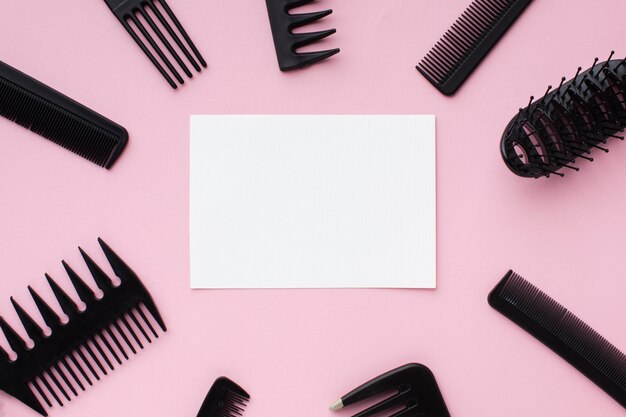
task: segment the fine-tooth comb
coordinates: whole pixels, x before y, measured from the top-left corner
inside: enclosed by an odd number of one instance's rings
[[[433,374],[426,366],[415,363],[411,363],[390,371],[369,381],[337,400],[330,406],[330,410],[338,410],[361,401],[383,394],[390,394],[387,398],[376,404],[354,415],[353,417],[368,417],[377,416],[381,413],[395,411],[390,417],[450,417],[449,413]]]
[[[622,60],[611,60],[614,54],[613,50],[606,62],[598,63],[597,57],[590,69],[582,73],[580,66],[575,77],[566,83],[564,76],[558,88],[552,91],[551,85],[544,96],[534,102],[531,96],[529,105],[523,109],[509,122],[501,140],[501,154],[508,168],[518,176],[534,178],[548,177],[552,174],[563,177],[564,173],[558,172],[562,167],[577,171],[578,167],[572,165],[577,158],[593,161],[589,154],[593,148],[608,152],[601,144],[607,143],[608,138],[625,139],[617,132],[622,132],[626,126],[626,58]]]
[[[317,12],[290,14],[290,10],[311,3],[315,0],[266,0],[270,23],[280,70],[286,71],[305,67],[326,59],[340,52],[340,48],[313,52],[296,52],[297,49],[314,43],[335,33],[336,29],[331,29],[308,33],[294,33],[293,30],[317,21],[332,13],[332,9]]]
[[[114,366],[105,349],[118,364],[122,364],[119,353],[128,360],[128,354],[118,338],[122,339],[134,354],[138,351],[135,346],[144,349],[137,330],[149,344],[152,340],[146,329],[157,339],[158,335],[142,308],[146,309],[162,330],[166,331],[165,325],[151,297],[137,276],[105,242],[98,239],[103,251],[115,274],[122,282],[115,287],[111,280],[89,256],[79,248],[81,254],[97,286],[104,294],[99,300],[91,288],[63,261],[63,265],[81,301],[87,306],[82,312],[74,300],[46,273],[46,278],[62,310],[70,320],[64,325],[58,314],[29,286],[29,291],[45,323],[52,331],[48,337],[36,321],[11,297],[11,301],[26,332],[35,345],[29,349],[26,343],[4,319],[0,316],[0,327],[16,356],[12,361],[5,350],[0,347],[0,388],[42,415],[48,415],[37,395],[51,408],[52,404],[49,395],[59,405],[64,406],[60,395],[71,402],[68,390],[77,397],[78,389],[85,392],[85,383],[92,385],[91,375],[98,381],[101,374],[107,375],[107,367],[113,371]],[[134,339],[135,345],[131,343],[130,338]]]
[[[167,33],[197,72],[201,72],[201,66],[206,68],[207,64],[197,48],[165,0],[104,0],[126,30],[153,64],[167,81],[173,89],[177,89],[177,85],[172,76],[182,85],[185,81],[161,47],[163,46],[190,80],[194,76],[162,30],[163,27]],[[158,55],[159,61],[154,55],[143,40],[147,41],[150,48]],[[161,62],[165,64],[170,73],[164,69]],[[160,43],[155,40],[152,34],[156,35]],[[173,23],[178,33],[177,33],[169,22]],[[156,16],[158,24],[152,16]],[[195,60],[189,50],[195,55]],[[180,39],[181,35],[186,44]]]
[[[458,89],[524,10],[532,0],[475,0],[463,13],[451,27],[420,62],[415,68],[423,75],[441,92],[445,95],[452,95]]]
[[[250,398],[249,394],[235,383],[226,377],[220,377],[214,383],[208,393],[202,405],[197,417],[238,417],[242,415],[247,404]]]
[[[100,166],[110,168],[120,155],[128,140],[128,134],[125,129],[77,102],[23,73],[0,61],[0,115],[67,149]]]
[[[599,386],[624,407],[626,407],[626,356],[613,345],[589,326],[557,302],[513,271],[509,271],[488,296],[488,301],[491,306],[517,324],[555,352]]]

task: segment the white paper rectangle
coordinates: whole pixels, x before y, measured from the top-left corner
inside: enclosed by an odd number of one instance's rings
[[[434,288],[436,284],[436,250],[435,117],[428,116],[191,116],[190,195],[191,288],[286,288],[349,287]]]

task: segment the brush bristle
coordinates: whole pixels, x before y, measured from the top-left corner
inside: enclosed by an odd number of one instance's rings
[[[566,82],[564,76],[556,89],[549,86],[544,96],[536,99],[532,96],[527,107],[520,110],[507,126],[501,140],[501,154],[508,168],[518,176],[533,178],[556,176],[563,177],[562,169],[566,168],[573,171],[579,171],[577,164],[581,159],[593,162],[592,152],[609,151],[605,144],[612,138],[624,140],[623,130],[626,126],[626,83],[622,80],[626,73],[620,60],[612,60],[613,50],[606,61],[598,64],[599,58],[595,59],[592,67],[584,71],[579,67],[574,78]]]
[[[8,80],[0,77],[0,115],[67,149],[80,156],[102,167],[110,167],[113,156],[119,154],[119,147],[125,145],[125,139],[111,133],[51,102],[40,97],[28,90],[19,86]]]

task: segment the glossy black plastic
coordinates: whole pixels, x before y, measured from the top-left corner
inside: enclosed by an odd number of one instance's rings
[[[489,295],[488,301],[491,306],[514,322],[555,352],[590,379],[626,408],[626,356],[596,331],[553,299],[510,269]]]
[[[108,169],[113,165],[128,142],[128,133],[124,128],[46,85],[0,61],[0,115],[75,153],[92,162]]]
[[[249,394],[239,386],[231,380],[225,377],[220,377],[214,383],[208,393],[202,405],[197,417],[241,417],[250,398]]]
[[[92,289],[63,261],[63,265],[80,299],[87,307],[82,312],[75,301],[46,273],[46,278],[61,309],[70,319],[65,325],[53,308],[33,289],[29,287],[30,293],[45,323],[51,329],[51,334],[46,336],[41,326],[11,297],[11,301],[26,332],[35,344],[31,349],[27,348],[26,341],[0,316],[0,327],[16,356],[16,360],[10,360],[7,352],[0,347],[0,388],[42,415],[47,416],[47,412],[37,396],[50,408],[54,400],[59,406],[78,394],[78,389],[85,392],[85,383],[92,386],[92,377],[98,380],[115,367],[111,359],[122,365],[120,355],[129,360],[127,348],[136,353],[136,347],[143,349],[143,341],[134,329],[139,331],[144,341],[151,343],[152,337],[159,338],[142,307],[148,312],[162,330],[166,331],[165,325],[150,295],[137,276],[105,242],[99,239],[99,243],[115,274],[121,281],[117,287],[100,267],[79,247],[81,254],[97,286],[103,293],[102,298],[97,298]],[[120,341],[121,337],[126,347]]]
[[[178,66],[189,79],[193,77],[192,73],[164,33],[163,28],[196,71],[201,72],[201,66],[206,68],[207,64],[197,48],[168,4],[165,0],[105,0],[110,9],[133,39],[173,89],[177,89],[178,84],[172,79],[172,75],[180,85],[184,84],[184,80],[170,58],[173,58]],[[156,35],[158,39],[154,39],[150,31]],[[163,68],[162,62],[166,65],[167,71]],[[156,53],[159,59],[155,57],[152,51]],[[149,44],[144,43],[144,38]],[[174,24],[173,28],[170,22]],[[161,46],[165,48],[164,52]],[[156,20],[152,16],[156,16]]]
[[[592,162],[591,151],[595,149],[608,152],[604,145],[610,138],[625,139],[617,132],[622,132],[626,126],[626,60],[611,60],[613,51],[608,60],[600,63],[595,59],[592,68],[582,72],[580,66],[575,77],[566,83],[564,76],[556,91],[550,86],[544,96],[533,102],[534,96],[527,107],[519,110],[518,114],[509,122],[502,136],[500,148],[503,159],[509,169],[518,176],[532,178],[549,177],[550,175],[563,176],[562,169],[579,170],[574,164],[578,158]]]
[[[385,373],[365,383],[341,398],[343,408],[381,394],[392,394],[384,400],[354,415],[353,417],[371,417],[388,410],[400,407],[405,407],[392,416],[397,417],[450,417],[449,413],[434,376],[430,369],[423,365],[416,363],[411,363]]]
[[[445,95],[453,95],[529,4],[533,0],[475,0],[463,13],[451,27],[420,62],[415,68],[423,75],[441,92]]]
[[[331,29],[309,33],[294,33],[293,30],[316,21],[332,13],[331,9],[318,12],[295,14],[290,13],[291,9],[313,2],[315,0],[266,0],[267,8],[276,52],[280,70],[285,71],[302,68],[326,59],[340,52],[340,48],[313,52],[296,52],[297,49],[314,43],[335,33],[336,29]]]

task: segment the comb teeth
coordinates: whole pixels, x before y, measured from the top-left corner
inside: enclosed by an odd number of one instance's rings
[[[63,147],[72,152],[100,166],[107,168],[111,167],[123,149],[128,139],[128,134],[123,128],[92,111],[0,61],[0,115]]]
[[[207,64],[197,48],[165,0],[106,0],[108,6],[131,36],[172,88],[177,89],[178,85],[184,84],[184,80],[178,71],[181,69],[190,80],[194,76],[169,39],[173,40],[176,46],[180,50],[197,73],[201,72],[201,66],[206,68]],[[156,40],[152,35],[156,35]],[[167,69],[163,68],[163,63]],[[176,64],[172,63],[171,58]]]
[[[513,271],[509,271],[489,295],[489,304],[516,323],[558,354],[584,374],[619,402],[622,406],[626,407],[626,356],[597,332],[553,299]]]
[[[240,417],[245,410],[245,408],[249,399],[241,396],[233,392],[229,391],[224,391],[222,396],[217,406],[217,410],[214,417]]]
[[[34,343],[34,348],[28,349],[26,341],[0,316],[0,327],[16,356],[15,360],[11,361],[8,354],[0,347],[0,388],[21,401],[42,415],[47,415],[42,400],[48,408],[55,403],[62,406],[94,383],[89,375],[99,380],[100,374],[107,375],[106,365],[111,370],[115,369],[114,362],[120,365],[129,358],[127,350],[136,354],[138,348],[143,349],[142,337],[151,343],[146,327],[158,338],[157,334],[144,311],[144,307],[165,332],[165,326],[150,295],[134,273],[103,241],[99,240],[116,273],[122,282],[117,288],[101,269],[81,250],[95,281],[105,295],[100,299],[96,298],[93,291],[66,262],[62,263],[77,293],[87,308],[82,312],[76,303],[53,278],[46,274],[47,281],[59,305],[70,320],[64,325],[55,311],[29,286],[29,291],[45,323],[51,330],[51,336],[45,336],[44,331],[17,301],[11,297],[11,302],[25,330]]]
[[[532,0],[475,0],[463,13],[451,27],[420,62],[416,68],[440,91],[446,95],[451,95],[456,91]]]
[[[519,110],[518,114],[509,122],[501,140],[501,154],[508,168],[518,176],[533,178],[548,177],[552,175],[565,176],[560,170],[566,168],[575,171],[580,170],[575,164],[577,159],[594,160],[590,155],[592,150],[608,151],[604,144],[611,138],[624,139],[621,134],[626,126],[626,69],[620,60],[611,60],[615,52],[611,52],[608,60],[600,64],[595,57],[592,67],[584,72],[580,66],[574,78],[567,82],[564,76],[556,90],[549,86],[544,96],[536,100],[532,97],[527,107]]]
[[[225,377],[220,377],[214,383],[208,393],[202,405],[197,417],[241,417],[250,398],[249,394],[231,380]]]
[[[333,10],[298,14],[290,14],[291,9],[311,3],[314,0],[266,0],[267,8],[280,70],[287,71],[305,67],[326,59],[340,52],[339,48],[313,52],[297,52],[296,49],[306,46],[321,40],[335,33],[336,29],[331,29],[307,33],[293,33],[293,30],[319,20],[331,14]]]

